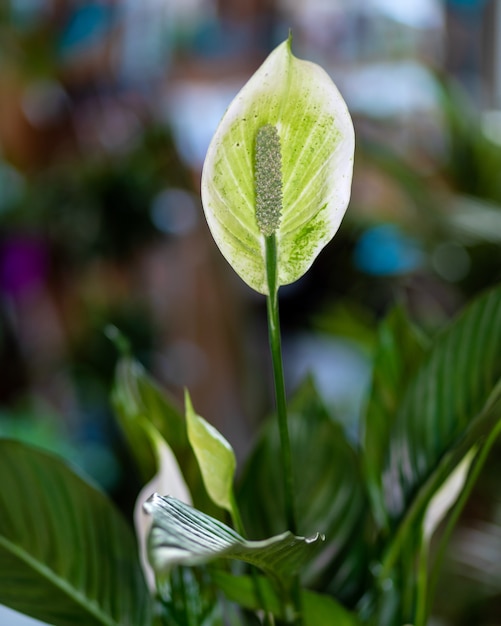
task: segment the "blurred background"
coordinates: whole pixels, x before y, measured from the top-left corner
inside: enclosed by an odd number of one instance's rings
[[[354,441],[369,376],[375,324],[394,302],[404,302],[417,324],[432,333],[477,292],[500,280],[501,200],[501,0],[52,0],[2,0],[0,14],[0,434],[35,442],[73,458],[129,512],[138,488],[126,452],[112,420],[109,397],[118,352],[113,340],[117,328],[130,342],[131,351],[178,401],[187,385],[197,411],[225,433],[243,462],[262,417],[271,410],[265,300],[250,291],[224,262],[207,229],[199,198],[200,173],[208,143],[227,105],[269,52],[292,31],[294,55],[320,63],[335,80],[354,117],[357,145],[352,203],[338,234],[303,280],[280,291],[287,382],[291,392],[308,371]],[[443,577],[459,591],[439,597],[435,625],[501,624],[501,499],[495,478],[501,467],[493,458],[454,544]]]

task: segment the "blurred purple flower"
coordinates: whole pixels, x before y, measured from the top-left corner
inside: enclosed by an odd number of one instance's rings
[[[2,293],[17,299],[21,298],[29,293],[37,290],[42,286],[46,279],[48,268],[48,250],[46,244],[36,237],[24,235],[15,235],[7,238],[0,244],[0,289]]]

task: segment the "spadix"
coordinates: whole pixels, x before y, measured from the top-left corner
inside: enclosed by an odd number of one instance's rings
[[[354,130],[345,102],[327,73],[316,64],[298,59],[292,55],[290,38],[275,49],[234,99],[223,117],[208,149],[202,175],[202,200],[207,221],[213,236],[222,253],[234,269],[249,286],[263,294],[269,293],[266,271],[265,239],[273,235],[276,241],[277,259],[277,287],[296,281],[307,271],[318,254],[332,238],[338,229],[347,207],[350,195],[354,152]]]

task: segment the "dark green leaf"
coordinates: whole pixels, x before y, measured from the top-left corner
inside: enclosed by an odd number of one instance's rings
[[[399,626],[404,622],[412,622],[418,572],[416,568],[416,556],[422,549],[427,550],[430,534],[444,515],[449,515],[448,531],[445,535],[445,542],[450,532],[483,464],[485,457],[500,429],[501,399],[496,388],[492,393],[485,409],[473,422],[459,442],[446,452],[429,478],[421,486],[387,543],[381,566],[376,569],[377,583],[367,595],[368,602],[373,605],[368,609],[377,626]],[[481,444],[482,453],[476,451],[478,442],[483,441],[487,432],[487,442]],[[445,548],[442,535],[437,545],[440,553]],[[467,475],[463,473],[470,470],[471,464],[476,468]],[[439,562],[435,562],[433,566],[435,576]],[[433,588],[428,591],[430,602]]]
[[[384,469],[385,501],[387,509],[393,518],[400,517],[415,497],[419,489],[432,475],[445,455],[465,438],[469,429],[477,437],[483,437],[492,423],[491,417],[486,424],[482,416],[487,403],[501,375],[501,287],[497,287],[475,300],[437,339],[432,350],[408,388],[399,410],[391,433],[389,450]],[[468,447],[477,442],[469,438]],[[459,461],[460,457],[454,460],[454,466]]]
[[[223,626],[223,608],[220,595],[216,593],[216,589],[206,568],[177,567],[173,570],[168,580],[163,582],[159,589],[161,600],[161,613],[163,617],[162,624],[180,626]]]
[[[320,546],[313,559],[303,568],[302,577],[306,583],[331,592],[340,597],[351,600],[356,597],[368,572],[367,544],[364,540],[370,508],[357,455],[348,442],[341,427],[329,417],[311,381],[307,381],[297,393],[289,409],[290,434],[295,483],[297,516],[300,534],[307,535],[320,530],[326,537],[326,542]],[[282,532],[285,527],[281,470],[277,459],[280,453],[280,442],[275,419],[267,424],[246,468],[239,492],[239,502],[247,531],[253,537],[266,537]]]
[[[17,610],[57,626],[126,626],[145,626],[151,623],[150,600],[138,560],[136,543],[132,532],[104,494],[87,483],[58,458],[16,442],[2,440],[0,446],[0,602]]]
[[[277,617],[283,619],[283,608],[281,599],[269,580],[261,576],[237,576],[220,571],[216,571],[212,573],[213,581],[224,593],[228,599],[250,610],[264,610],[271,613]],[[354,614],[347,610],[332,597],[312,592],[304,589],[301,593],[302,618],[304,626],[325,626],[329,625],[342,626],[358,626],[360,623]]]
[[[141,364],[126,356],[120,360],[117,366],[114,387],[112,393],[112,403],[120,425],[128,442],[144,480],[148,481],[157,473],[156,459],[150,438],[142,425],[142,420],[147,419],[166,440],[176,455],[188,447],[185,425],[183,417],[168,399],[165,392],[161,390],[145,371]]]
[[[201,508],[215,514],[216,509],[207,495],[196,459],[188,441],[185,419],[168,396],[156,383],[138,362],[130,358],[124,358],[118,363],[112,397],[112,401],[119,424],[123,431],[145,482],[149,481],[159,470],[156,451],[153,445],[150,430],[144,422],[149,422],[170,447],[176,458],[194,501]]]
[[[376,517],[380,525],[385,526],[387,522],[383,498],[382,474],[391,431],[396,418],[399,406],[409,382],[421,362],[426,351],[424,339],[410,323],[402,307],[396,307],[391,311],[378,328],[373,367],[372,383],[364,422],[364,459],[369,489]]]
[[[394,531],[387,541],[382,559],[382,567],[377,574],[379,589],[386,589],[390,580],[402,603],[395,608],[395,622],[412,621],[412,609],[417,573],[413,563],[422,545],[423,521],[431,522],[426,512],[451,475],[466,458],[467,454],[487,440],[491,442],[498,429],[501,413],[501,287],[497,287],[473,301],[435,341],[432,349],[408,386],[392,428],[383,477],[385,504],[392,519]],[[467,478],[469,490],[472,486],[476,474]],[[375,605],[388,607],[378,597]],[[451,522],[457,521],[456,507]],[[481,463],[475,460],[475,466],[481,467]],[[377,624],[387,623],[384,619]]]
[[[308,538],[294,536],[289,532],[259,542],[247,541],[232,529],[221,522],[173,498],[156,494],[145,503],[144,508],[153,518],[149,539],[149,549],[150,561],[157,574],[167,573],[176,565],[200,565],[221,557],[240,560],[256,566],[271,575],[285,582],[291,579],[308,560],[317,543],[322,543],[322,538],[317,534]]]
[[[227,599],[249,610],[256,611],[264,610],[266,613],[270,613],[279,618],[283,618],[283,605],[281,597],[269,579],[261,575],[248,576],[244,575],[237,575],[220,570],[215,570],[211,572],[211,577],[214,583],[225,595]]]

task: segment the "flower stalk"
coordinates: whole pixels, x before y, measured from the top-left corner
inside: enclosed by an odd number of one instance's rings
[[[293,534],[297,533],[295,507],[294,483],[284,378],[278,303],[278,275],[277,242],[275,233],[279,228],[282,211],[282,162],[280,137],[276,126],[266,124],[258,129],[256,137],[254,170],[255,180],[255,199],[256,221],[265,241],[265,263],[268,292],[267,297],[267,308],[270,350],[271,352],[277,414],[280,440],[280,451],[282,470],[286,525]],[[287,623],[301,626],[302,622],[299,582],[297,576],[293,582],[291,597],[292,603],[288,612],[288,602],[284,605]]]
[[[286,522],[289,530],[296,535],[297,528],[294,499],[294,485],[286,400],[281,343],[278,302],[278,289],[276,285],[276,241],[274,235],[270,235],[266,240],[266,261],[268,277],[269,291],[267,298],[267,307],[270,349],[271,353],[273,370],[276,405],[281,447],[281,460],[283,476]]]

